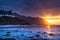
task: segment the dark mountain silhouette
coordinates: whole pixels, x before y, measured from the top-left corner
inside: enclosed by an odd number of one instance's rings
[[[14,17],[10,17],[5,16],[1,17],[0,18],[0,24],[21,24],[22,25],[27,24],[25,25],[29,24],[29,23],[23,20],[16,17],[12,18]]]
[[[30,24],[28,22],[24,20],[19,18],[15,15],[11,12],[13,11],[8,11],[0,10],[0,23],[1,25],[8,24],[18,24],[23,25],[27,24],[25,25]]]
[[[15,12],[16,13],[12,13],[12,10],[8,11],[2,10],[0,10],[0,22],[1,26],[3,24],[16,24],[27,25],[28,24],[29,25],[34,24],[39,25],[43,25],[43,19],[38,17],[32,17],[28,16],[28,17],[21,15],[20,15]]]

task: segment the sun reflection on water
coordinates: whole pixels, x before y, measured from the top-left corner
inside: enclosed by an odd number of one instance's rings
[[[50,25],[60,25],[60,15],[52,16],[51,14],[47,15],[47,14],[41,17],[42,19],[43,17],[44,23],[46,26],[45,28],[47,28],[47,32],[48,34],[50,33],[54,33],[56,32],[52,32],[51,28],[53,27]]]

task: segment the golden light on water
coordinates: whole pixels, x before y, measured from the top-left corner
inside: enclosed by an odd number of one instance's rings
[[[45,21],[45,22],[48,26],[49,24],[52,25],[60,25],[60,16],[50,16],[52,17],[49,16],[47,17],[42,17]]]
[[[46,16],[40,17],[44,19],[44,22],[47,26],[48,31],[46,32],[50,33],[51,29],[51,25],[60,25],[60,15],[54,16],[48,15],[44,15]]]

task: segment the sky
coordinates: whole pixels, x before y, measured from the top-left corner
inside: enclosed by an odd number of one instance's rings
[[[16,12],[20,15],[31,16],[44,16],[42,15],[46,14],[59,15],[60,13],[60,0],[0,0],[0,9],[7,10],[13,10],[11,11]]]

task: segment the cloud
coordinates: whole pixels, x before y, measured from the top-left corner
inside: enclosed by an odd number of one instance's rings
[[[29,15],[32,16],[30,15],[35,16],[43,15],[42,11],[43,12],[45,11],[43,10],[51,9],[55,9],[55,10],[60,8],[60,0],[0,0],[0,10],[1,8],[7,10],[13,9],[11,10],[18,12],[20,14],[25,15]],[[59,11],[60,11],[60,10],[59,9]],[[54,11],[53,10],[53,12],[54,12]]]

